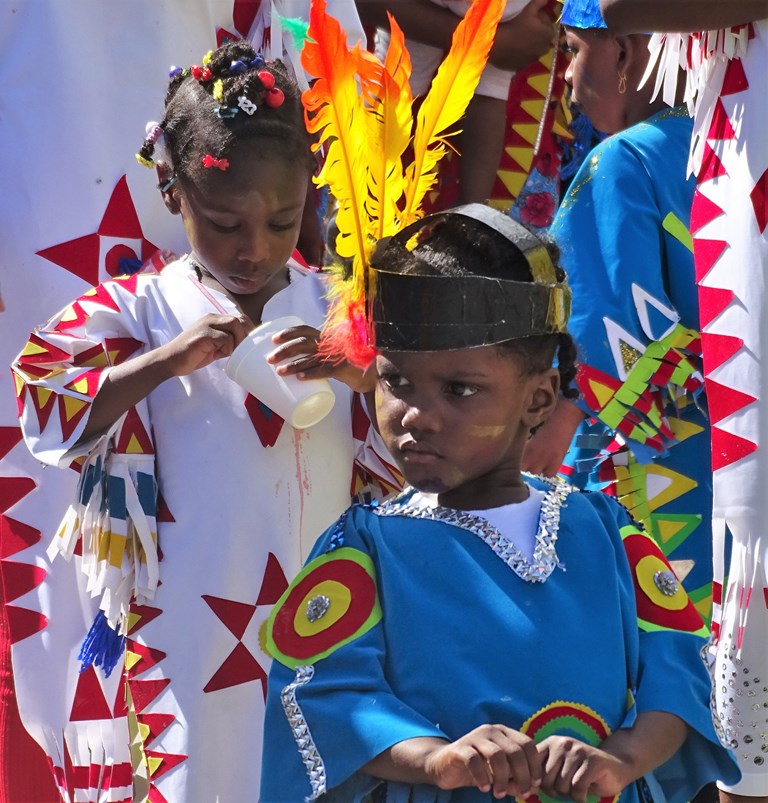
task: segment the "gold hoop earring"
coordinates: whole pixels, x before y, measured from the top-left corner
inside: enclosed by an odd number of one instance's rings
[[[626,73],[618,73],[619,80],[618,85],[618,92],[621,94],[625,94],[627,87],[627,77]]]

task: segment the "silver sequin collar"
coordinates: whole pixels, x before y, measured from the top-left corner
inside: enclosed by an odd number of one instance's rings
[[[414,502],[414,491],[410,490],[401,495],[374,508],[373,513],[382,516],[403,516],[438,521],[462,528],[480,537],[506,565],[525,581],[533,583],[546,581],[556,567],[565,570],[565,566],[559,562],[555,549],[558,536],[561,508],[574,487],[557,478],[535,477],[547,487],[542,503],[533,557],[529,560],[519,551],[515,545],[484,518],[467,512],[441,506],[425,507]]]

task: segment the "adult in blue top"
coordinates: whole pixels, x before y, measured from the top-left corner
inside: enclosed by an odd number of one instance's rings
[[[684,578],[686,589],[705,618],[711,614],[711,525],[712,493],[709,431],[701,370],[698,311],[689,223],[695,180],[685,177],[692,123],[684,107],[669,108],[660,100],[650,102],[653,80],[637,90],[648,61],[648,34],[616,35],[604,26],[597,0],[566,0],[562,15],[572,59],[566,75],[576,101],[596,128],[612,135],[592,150],[575,178],[550,230],[560,249],[574,297],[569,329],[579,348],[581,404],[562,403],[551,420],[529,445],[525,467],[550,474],[562,469],[574,484],[614,495],[643,523]]]

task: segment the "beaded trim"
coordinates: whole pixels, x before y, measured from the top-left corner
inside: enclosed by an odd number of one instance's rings
[[[560,522],[560,510],[569,494],[576,488],[556,478],[536,477],[549,487],[542,502],[533,556],[530,560],[518,550],[516,546],[485,519],[473,514],[441,506],[429,508],[418,507],[412,503],[413,495],[412,491],[381,504],[373,510],[376,515],[387,516],[403,516],[440,521],[462,528],[480,537],[509,568],[525,582],[545,582],[557,567],[564,571],[566,567],[558,559],[555,548]]]
[[[297,667],[294,681],[281,691],[281,697],[282,705],[295,739],[303,762],[306,768],[312,793],[306,800],[313,801],[317,799],[326,792],[326,771],[323,761],[315,744],[303,713],[296,699],[296,692],[299,687],[307,684],[314,677],[314,667],[310,665]]]

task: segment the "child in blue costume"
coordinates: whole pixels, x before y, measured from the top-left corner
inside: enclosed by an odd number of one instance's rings
[[[377,356],[376,412],[381,433],[411,488],[379,506],[353,506],[319,539],[309,561],[274,608],[267,625],[266,642],[274,660],[269,679],[261,801],[484,801],[514,797],[686,801],[711,779],[739,777],[731,756],[720,744],[709,712],[710,681],[699,655],[708,631],[659,549],[616,502],[601,494],[582,493],[561,481],[524,476],[519,468],[529,434],[545,421],[574,376],[573,346],[565,330],[570,295],[548,245],[502,214],[479,204],[426,217],[379,245],[372,259],[378,289],[371,308]]]

